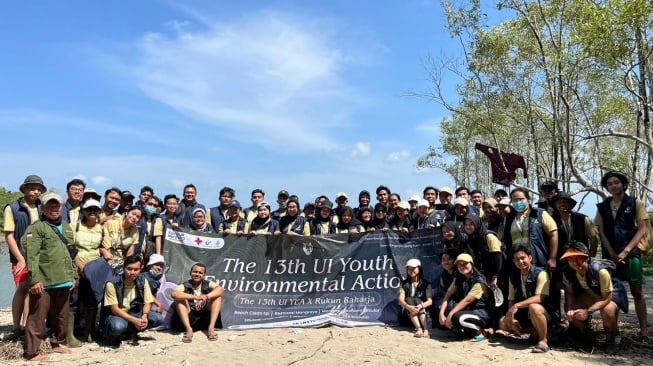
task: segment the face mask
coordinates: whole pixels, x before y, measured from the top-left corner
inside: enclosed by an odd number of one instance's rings
[[[522,212],[526,210],[527,206],[527,203],[524,201],[517,201],[519,202],[512,203],[512,207],[518,212]]]
[[[149,270],[151,271],[149,271],[153,279],[158,280],[163,276],[163,273],[158,273],[152,269]]]
[[[146,215],[153,215],[157,212],[155,207],[150,205],[146,205],[144,209]]]

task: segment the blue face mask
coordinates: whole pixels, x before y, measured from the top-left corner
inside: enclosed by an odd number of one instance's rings
[[[149,216],[152,215],[156,214],[156,212],[157,212],[155,207],[150,205],[146,205],[144,208],[145,214]]]
[[[527,203],[524,201],[517,201],[519,202],[512,203],[512,207],[518,212],[522,212],[526,210],[527,206]]]

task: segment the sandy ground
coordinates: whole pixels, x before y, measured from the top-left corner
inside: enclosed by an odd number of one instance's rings
[[[457,340],[449,332],[433,330],[430,339],[414,338],[408,329],[380,327],[341,328],[332,326],[314,329],[266,329],[241,331],[219,330],[219,340],[209,343],[205,333],[196,333],[191,344],[181,343],[181,334],[170,332],[143,332],[143,339],[136,345],[123,343],[120,348],[114,349],[89,343],[67,355],[48,353],[49,360],[40,364],[90,365],[94,364],[111,365],[203,365],[210,364],[233,365],[387,365],[522,365],[563,365],[567,366],[588,365],[653,365],[653,342],[633,343],[631,338],[635,333],[637,323],[632,309],[631,314],[620,316],[620,327],[625,344],[620,356],[608,356],[599,350],[587,353],[565,348],[555,348],[545,354],[532,354],[530,344],[509,342],[505,339],[498,337],[479,343]],[[10,330],[11,316],[8,309],[0,310],[0,338]],[[653,286],[653,278],[649,278],[646,293],[648,293],[649,319],[653,319],[653,303],[651,293]],[[3,358],[0,364],[23,365],[36,363],[28,361]],[[10,346],[17,348],[19,344],[3,342],[0,346],[6,351]]]

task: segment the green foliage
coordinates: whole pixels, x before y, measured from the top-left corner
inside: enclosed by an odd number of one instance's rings
[[[0,187],[0,227],[2,227],[4,222],[4,207],[11,202],[21,197],[22,197],[22,192],[12,192],[7,190],[3,187]]]
[[[488,169],[477,168],[488,163],[484,156],[477,157],[473,150],[474,143],[478,142],[523,155],[526,159],[531,179],[557,178],[564,181],[563,189],[580,186],[584,190],[604,195],[597,183],[605,169],[618,169],[626,172],[643,186],[650,186],[653,161],[653,145],[650,120],[639,117],[653,105],[653,96],[642,93],[653,88],[650,84],[653,75],[639,73],[653,73],[653,48],[653,3],[646,0],[600,0],[593,2],[581,0],[556,0],[547,2],[500,0],[496,8],[515,16],[492,27],[485,26],[485,11],[477,0],[465,6],[455,5],[451,1],[444,4],[448,20],[448,29],[451,35],[460,39],[465,51],[464,69],[458,67],[455,73],[463,78],[455,90],[462,100],[456,106],[446,102],[442,94],[429,97],[448,107],[453,115],[441,122],[441,148],[431,148],[417,163],[440,168],[453,176],[457,183],[479,186],[473,183],[488,181]],[[639,137],[649,144],[641,149],[642,142],[611,136],[613,130]],[[517,182],[529,186],[536,186],[533,180]],[[644,40],[637,42],[635,34],[641,34]],[[644,190],[638,190],[639,196],[644,197]],[[602,138],[587,137],[604,134]]]

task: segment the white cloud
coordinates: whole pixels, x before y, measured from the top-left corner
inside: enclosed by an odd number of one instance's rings
[[[387,162],[392,162],[390,163],[398,162],[402,162],[407,160],[411,157],[411,153],[407,150],[401,150],[401,151],[389,153],[386,159]]]
[[[354,150],[351,151],[350,156],[352,158],[361,158],[369,156],[371,152],[371,144],[367,142],[356,142]]]
[[[210,126],[219,127],[226,136],[240,141],[261,145],[268,149],[276,149],[291,138],[293,142],[286,145],[286,152],[325,151],[341,148],[341,141],[331,137],[331,128],[345,126],[348,113],[357,99],[355,90],[344,81],[342,76],[347,66],[355,64],[352,54],[335,41],[333,22],[308,22],[300,18],[281,13],[261,12],[230,22],[216,22],[203,17],[206,28],[195,30],[186,22],[171,22],[175,34],[148,33],[137,42],[138,60],[129,64],[128,69],[140,89],[148,96]]]
[[[95,176],[91,178],[91,180],[92,184],[96,186],[109,186],[112,182],[111,178],[109,178],[102,176]]]
[[[431,119],[418,124],[415,128],[415,131],[422,135],[426,135],[434,137],[440,136],[441,133],[440,120]]]

